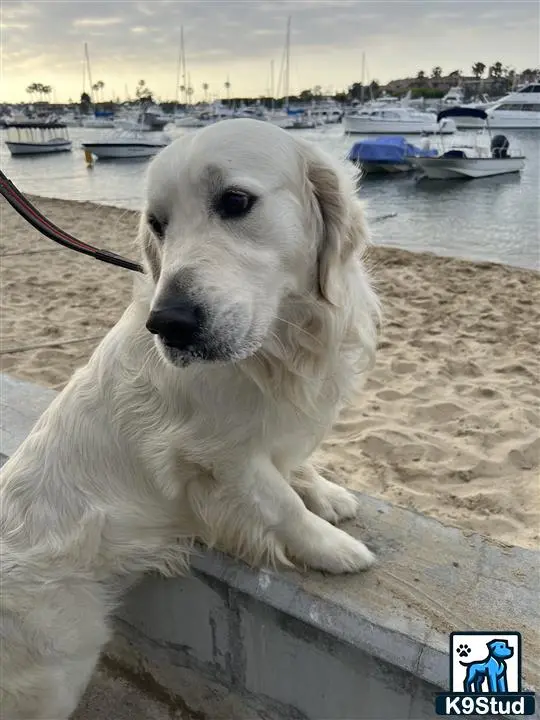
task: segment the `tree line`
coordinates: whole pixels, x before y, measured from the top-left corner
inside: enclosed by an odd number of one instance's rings
[[[487,77],[496,84],[496,90],[504,92],[513,85],[518,78],[523,82],[533,82],[540,74],[540,68],[527,68],[518,74],[516,70],[498,61],[489,66],[480,61],[473,64],[471,70],[474,78],[480,82],[487,69]],[[443,92],[432,86],[432,80],[435,87],[444,76],[442,66],[435,66],[429,74],[420,69],[410,83],[413,96],[437,97]],[[345,91],[335,93],[332,97],[338,102],[343,103],[353,99],[377,97],[382,86],[376,79],[365,85],[356,81]],[[298,95],[290,96],[289,101],[306,103],[322,99],[324,95],[321,84],[312,88],[303,90]],[[135,97],[142,104],[150,104],[154,102],[154,93],[147,85],[145,79],[140,79],[135,89]],[[33,99],[35,94],[42,100],[49,97],[52,92],[52,87],[41,83],[32,83],[26,89]],[[110,105],[115,103],[105,101],[103,93],[105,83],[100,80],[92,85],[94,103]],[[178,89],[180,93],[180,104],[190,105],[195,89],[190,85],[181,85]],[[226,103],[253,102],[254,98],[230,98],[231,83],[228,79],[224,84],[227,96]],[[82,112],[88,112],[92,104],[92,98],[86,91],[79,96]],[[280,107],[284,99],[259,96],[259,100],[263,105]],[[443,78],[459,84],[464,77],[462,71],[455,69]],[[205,82],[201,85],[206,103],[209,99],[209,84]],[[161,104],[176,104],[169,101]],[[115,102],[119,104],[121,99],[117,98]]]
[[[479,80],[482,78],[487,68],[488,71],[488,78],[492,78],[496,79],[503,78],[514,80],[518,75],[515,69],[508,66],[504,66],[499,60],[488,67],[484,62],[475,62],[472,66],[471,70],[474,77]],[[434,80],[440,79],[443,75],[443,69],[439,66],[435,66],[432,70],[430,76],[425,71],[421,70],[416,75],[416,80],[428,80],[429,77]],[[539,69],[533,69],[529,68],[518,74],[524,82],[532,82],[539,73]],[[454,70],[447,75],[448,78],[462,79],[463,75],[460,70]]]

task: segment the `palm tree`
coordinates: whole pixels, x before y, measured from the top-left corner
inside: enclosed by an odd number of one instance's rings
[[[208,93],[209,87],[208,83],[203,83],[202,86],[204,93],[204,99],[206,103],[208,99]]]
[[[37,90],[37,84],[35,83],[33,83],[26,88],[26,92],[30,94],[31,98],[32,103],[33,101],[33,96],[34,94]]]
[[[476,62],[472,67],[472,72],[476,79],[479,79],[483,74],[486,68],[485,64],[481,62]]]
[[[511,68],[507,68],[507,78],[509,82],[509,84],[512,89],[515,87],[517,80],[517,75],[515,69]]]
[[[194,91],[193,87],[190,85],[189,84],[186,90],[186,91],[188,98],[188,102],[191,103],[191,99],[193,95]]]
[[[230,98],[230,92],[231,84],[229,80],[229,78],[227,78],[227,80],[224,84],[225,90],[226,88],[227,104],[229,104]]]
[[[526,68],[521,74],[521,78],[522,82],[529,83],[535,82],[540,74],[540,70],[538,69]]]
[[[416,76],[416,85],[421,88],[425,87],[427,83],[426,73],[422,70],[419,70]]]
[[[80,99],[81,113],[85,115],[89,114],[91,104],[92,100],[89,94],[84,91],[81,95]]]
[[[35,91],[39,96],[40,103],[43,99],[43,87],[44,87],[42,83],[34,83]]]
[[[499,61],[498,61],[492,65],[489,69],[489,73],[490,77],[497,78],[501,78],[503,73],[503,67],[501,62]]]
[[[104,82],[100,80],[98,81],[92,85],[92,89],[96,94],[96,101],[99,102],[103,102],[102,92],[101,92],[104,86]]]
[[[179,89],[181,93],[184,97],[184,104],[187,104],[186,91],[186,87],[185,85],[181,85],[180,84]]]
[[[439,66],[435,66],[432,70],[431,76],[433,79],[437,79],[441,78],[442,74],[442,68]]]
[[[52,91],[52,87],[49,85],[43,85],[42,87],[42,91],[45,96],[46,96],[47,100],[47,102],[51,102],[50,101],[49,97]]]
[[[142,79],[138,81],[136,89],[136,96],[141,104],[142,105],[152,104],[153,100],[153,93],[150,89],[146,84],[145,80]]]

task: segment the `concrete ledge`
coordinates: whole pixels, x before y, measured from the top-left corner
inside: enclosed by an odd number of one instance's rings
[[[169,580],[151,576],[129,593],[118,619],[118,632],[108,653],[125,672],[149,679],[177,705],[181,699],[193,717],[230,720],[302,718],[338,720],[342,718],[394,719],[435,717],[433,692],[449,689],[448,634],[454,630],[519,630],[523,638],[523,688],[533,690],[540,687],[540,640],[539,635],[540,553],[498,545],[476,534],[467,534],[411,512],[361,494],[361,518],[346,529],[362,537],[378,555],[379,567],[359,576],[329,577],[316,573],[256,571],[221,554],[202,550],[194,556],[192,577]],[[1,379],[0,453],[9,456],[56,393],[3,375]]]

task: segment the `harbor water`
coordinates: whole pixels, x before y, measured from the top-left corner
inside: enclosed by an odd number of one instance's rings
[[[367,201],[368,217],[381,220],[372,224],[373,242],[414,251],[429,251],[442,255],[474,260],[490,261],[540,270],[540,133],[536,131],[504,131],[513,147],[520,147],[527,159],[522,173],[468,181],[419,181],[410,173],[398,176],[364,177],[358,193]],[[73,152],[29,157],[11,157],[5,143],[5,129],[0,134],[0,161],[3,172],[25,193],[48,197],[91,202],[138,210],[142,205],[145,171],[148,161],[97,161],[91,170],[87,167],[81,144],[102,138],[107,131],[74,127],[70,132],[73,143]],[[320,144],[334,154],[344,156],[359,136],[344,136],[341,125],[315,130],[294,132]],[[194,130],[173,129],[169,132],[174,137]],[[409,139],[418,145],[419,137]]]

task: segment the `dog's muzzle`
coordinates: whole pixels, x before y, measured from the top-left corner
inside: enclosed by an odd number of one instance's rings
[[[151,312],[146,323],[146,327],[153,335],[158,335],[163,344],[171,348],[182,351],[196,346],[200,341],[205,317],[203,309],[198,305],[186,297],[178,297],[173,301],[169,301],[165,304],[154,307]]]

